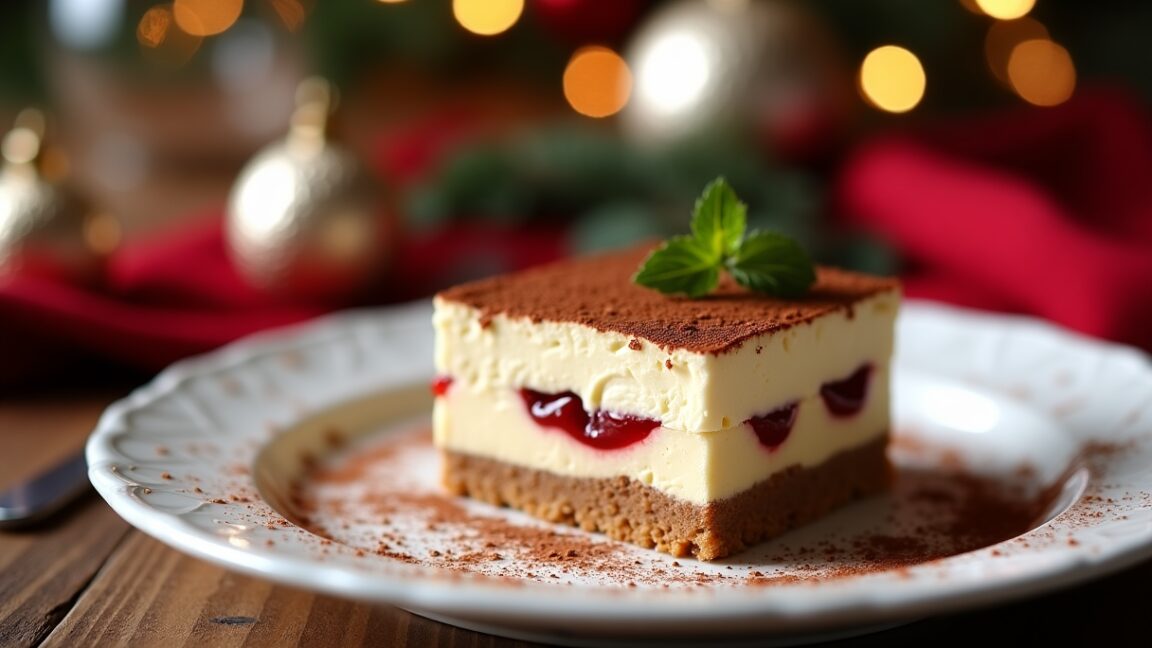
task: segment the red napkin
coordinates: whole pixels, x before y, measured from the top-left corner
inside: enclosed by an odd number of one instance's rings
[[[477,276],[526,267],[563,256],[566,244],[563,232],[556,230],[510,230],[468,224],[408,238],[399,244],[391,271],[374,292],[357,303],[327,304],[288,301],[265,295],[247,286],[234,269],[226,253],[220,215],[212,215],[161,237],[139,241],[120,250],[111,260],[105,286],[101,290],[26,278],[0,285],[0,387],[69,370],[94,357],[153,372],[178,359],[208,350],[251,333],[308,319],[338,307],[384,304],[423,297],[446,285]]]
[[[1152,122],[1137,101],[1118,91],[1083,92],[1062,106],[1045,109],[1021,109],[984,118],[956,121],[923,132],[880,136],[863,144],[844,164],[835,190],[840,212],[858,226],[890,240],[909,262],[906,284],[908,295],[984,308],[1037,315],[1082,332],[1152,349]]]

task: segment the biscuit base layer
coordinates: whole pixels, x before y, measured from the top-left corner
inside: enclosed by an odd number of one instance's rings
[[[887,434],[879,440],[839,453],[820,465],[808,468],[793,466],[729,498],[701,505],[681,500],[627,477],[603,478],[570,477],[444,449],[443,483],[450,492],[501,506],[511,507],[548,521],[576,526],[588,531],[601,532],[612,538],[679,556],[694,556],[702,560],[718,560],[812,521],[853,500],[885,490],[891,474],[886,456]]]

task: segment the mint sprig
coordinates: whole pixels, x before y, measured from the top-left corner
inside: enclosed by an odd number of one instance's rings
[[[815,269],[809,257],[796,241],[777,233],[755,230],[747,232],[747,209],[724,178],[719,178],[708,184],[696,202],[691,225],[692,236],[676,236],[666,241],[648,256],[632,279],[635,283],[669,294],[683,294],[693,299],[708,294],[717,287],[721,268],[728,271],[737,283],[750,289],[782,297],[795,297],[803,294],[815,282]]]

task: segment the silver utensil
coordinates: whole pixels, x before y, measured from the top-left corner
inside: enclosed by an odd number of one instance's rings
[[[43,472],[0,493],[0,529],[11,529],[25,527],[44,520],[90,489],[87,465],[83,450],[68,457],[63,461]]]

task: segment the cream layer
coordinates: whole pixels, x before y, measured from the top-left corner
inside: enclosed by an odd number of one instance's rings
[[[860,300],[849,313],[842,310],[766,335],[747,340],[737,348],[720,354],[696,353],[682,349],[663,349],[647,341],[570,322],[536,321],[497,314],[485,322],[480,311],[462,303],[436,298],[433,322],[436,330],[435,362],[438,373],[452,377],[455,384],[474,394],[492,393],[510,386],[526,386],[549,393],[575,392],[583,398],[585,407],[651,418],[674,430],[723,431],[765,411],[764,407],[803,399],[817,393],[822,384],[845,378],[865,363],[885,368],[892,353],[894,324],[899,302],[899,291],[891,290]]]
[[[433,416],[434,440],[439,447],[569,476],[586,477],[628,476],[681,499],[701,504],[735,495],[788,466],[817,466],[838,452],[868,443],[886,434],[889,423],[888,365],[878,365],[873,373],[865,407],[856,414],[843,418],[830,415],[819,394],[801,400],[792,432],[784,443],[772,451],[761,444],[751,427],[741,422],[724,430],[691,433],[659,426],[642,442],[615,451],[590,448],[557,429],[540,427],[529,415],[517,390],[505,388],[474,389],[466,383],[454,383],[445,395],[436,399]],[[784,403],[765,401],[757,413],[764,413]]]

